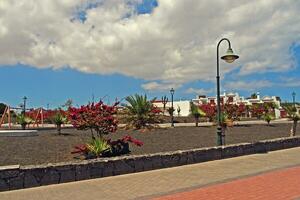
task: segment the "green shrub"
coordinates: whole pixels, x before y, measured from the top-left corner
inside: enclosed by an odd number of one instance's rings
[[[155,123],[159,122],[159,117],[158,115],[161,111],[155,107],[152,103],[155,99],[155,98],[150,101],[148,100],[146,95],[142,95],[134,94],[136,95],[129,96],[125,99],[128,103],[126,106],[125,115],[126,127],[129,128],[139,129],[146,128],[153,128]]]

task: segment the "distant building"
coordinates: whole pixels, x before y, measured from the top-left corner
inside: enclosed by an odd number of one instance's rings
[[[275,103],[280,109],[281,107],[281,101],[280,97],[272,96],[273,97],[266,96],[262,98],[260,98],[260,93],[258,92],[257,91],[256,98],[246,98],[242,96],[241,96],[237,93],[231,93],[233,92],[228,93],[224,92],[224,93],[220,95],[220,98],[221,104],[225,104],[226,103],[239,105],[240,104],[251,105],[256,104],[271,103]],[[209,96],[207,97],[203,95],[200,95],[193,99],[192,98],[192,102],[197,105],[208,104],[206,103],[213,104],[217,104],[217,98],[214,96]]]
[[[264,96],[262,99],[259,92],[256,93],[255,98],[246,98],[242,96],[241,96],[237,93],[231,93],[233,92],[228,93],[224,92],[224,93],[220,95],[220,100],[221,104],[230,103],[228,104],[233,104],[237,105],[242,104],[252,106],[250,105],[269,103],[273,103],[279,107],[275,109],[275,117],[278,118],[282,117],[281,110],[282,110],[280,97],[274,96]],[[200,95],[193,99],[192,98],[192,102],[196,105],[209,104],[217,104],[217,98],[214,96],[210,96],[206,97],[205,95]]]
[[[269,103],[273,103],[277,105],[278,109],[275,109],[275,117],[277,118],[284,117],[283,114],[283,110],[281,106],[281,101],[280,97],[274,96],[264,96],[262,99],[259,92],[256,93],[255,98],[246,98],[242,96],[241,96],[237,93],[230,92],[228,93],[224,92],[224,93],[220,95],[221,104],[225,104],[226,103],[239,105],[242,104],[252,106],[250,105]],[[180,109],[180,116],[189,116],[191,112],[191,103],[196,104],[194,105],[213,104],[217,105],[217,97],[213,96],[198,95],[196,98],[191,100],[192,101],[185,100],[175,101],[173,102],[174,112],[174,116],[178,115],[177,110],[178,106]],[[152,103],[163,111],[164,106],[161,100],[156,100],[156,101]],[[164,114],[169,115],[168,110],[171,106],[171,102],[169,100],[165,106],[165,110]]]
[[[174,116],[178,116],[178,114],[177,109],[180,108],[180,111],[179,116],[188,116],[190,113],[191,112],[190,107],[190,101],[186,100],[182,100],[178,101],[173,101],[173,106],[174,110],[173,114]],[[153,106],[154,105],[159,108],[163,111],[163,108],[164,106],[161,100],[157,100],[153,102]],[[165,114],[169,115],[168,110],[171,107],[171,103],[172,102],[168,101],[165,108]]]

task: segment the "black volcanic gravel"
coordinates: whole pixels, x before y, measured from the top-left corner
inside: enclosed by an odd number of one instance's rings
[[[57,135],[55,130],[39,130],[39,136],[29,137],[0,137],[0,166],[6,165],[19,164],[23,165],[51,163],[75,160],[70,152],[73,150],[74,145],[84,143],[90,140],[90,131],[78,131],[74,129],[62,129],[63,135]],[[128,134],[135,138],[144,142],[143,147],[138,147],[131,145],[131,154],[140,154],[179,150],[183,150],[201,147],[206,147],[215,146],[216,140],[216,127],[177,127],[173,128],[162,128],[144,132],[138,131],[119,130],[115,133],[111,135],[113,140]],[[291,124],[275,124],[270,126],[264,125],[249,125],[232,127],[227,129],[226,134],[226,144],[231,144],[245,142],[252,142],[267,139],[286,137],[289,135]]]

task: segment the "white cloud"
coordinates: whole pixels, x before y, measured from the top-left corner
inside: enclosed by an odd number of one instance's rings
[[[209,89],[197,88],[188,88],[185,93],[190,94],[205,95],[206,95],[213,92],[213,89]]]
[[[281,83],[278,83],[278,86],[289,87],[300,87],[300,78],[296,78],[292,77],[291,78],[287,77],[285,78],[281,78]]]
[[[169,91],[171,88],[176,89],[182,86],[180,84],[170,83],[162,82],[164,83],[160,83],[153,81],[155,82],[147,82],[149,83],[142,84],[142,88],[148,91]]]
[[[198,80],[210,81],[215,80],[216,52],[216,44],[221,37],[225,36],[231,39],[233,49],[241,56],[234,65],[221,64],[221,74],[223,75],[241,65],[240,75],[271,71],[283,71],[293,68],[294,62],[290,53],[290,45],[300,43],[300,1],[294,0],[259,0],[255,1],[241,0],[223,1],[213,0],[209,1],[179,0],[158,0],[158,6],[151,14],[138,15],[134,12],[132,4],[141,0],[91,0],[87,1],[61,0],[0,0],[0,64],[10,64],[21,63],[35,66],[39,68],[51,67],[58,68],[69,66],[82,72],[103,74],[118,73],[151,81],[142,87],[146,88],[162,88],[154,84],[166,84],[165,88],[171,85],[181,85],[189,81]],[[88,4],[99,2],[98,7],[87,9],[86,20],[83,24],[78,20],[73,20],[79,10],[86,8]],[[225,52],[227,43],[221,45],[220,53]]]
[[[225,89],[230,91],[231,90],[236,90],[251,91],[255,91],[262,88],[265,88],[274,86],[275,84],[267,80],[254,80],[252,81],[240,81],[226,82],[224,87]]]

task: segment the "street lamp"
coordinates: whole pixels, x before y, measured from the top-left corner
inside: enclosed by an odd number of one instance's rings
[[[296,106],[295,103],[295,99],[296,93],[294,91],[292,94],[293,99],[293,103],[294,107]]]
[[[223,38],[218,42],[217,47],[217,77],[216,75],[217,83],[217,122],[218,120],[217,129],[217,146],[226,144],[223,141],[223,136],[225,140],[225,135],[222,134],[221,114],[220,97],[220,83],[219,66],[219,47],[221,43],[221,42],[226,40],[228,43],[228,49],[225,55],[220,58],[224,60],[228,63],[231,63],[235,61],[235,60],[239,58],[239,56],[234,54],[232,49],[230,41],[226,38]]]
[[[171,127],[174,127],[174,118],[173,114],[174,110],[173,105],[173,98],[175,90],[174,90],[172,87],[170,91],[171,95],[171,113],[170,111],[171,117]]]
[[[27,97],[25,95],[23,98],[23,113],[25,117],[26,107],[26,103]]]

